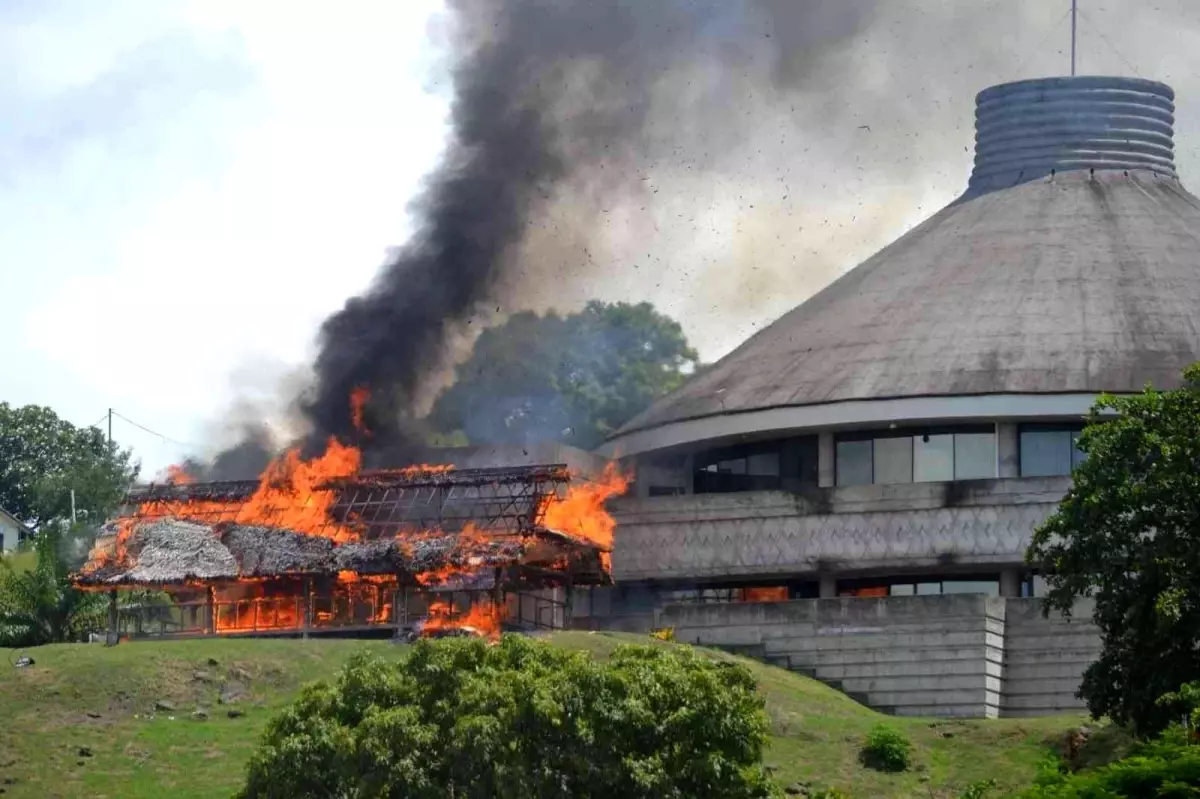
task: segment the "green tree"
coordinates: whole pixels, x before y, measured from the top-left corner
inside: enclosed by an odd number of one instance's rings
[[[79,428],[60,418],[50,408],[31,405],[18,408],[0,402],[0,506],[35,528],[68,521],[71,517],[71,490],[75,491],[76,510],[82,517],[96,521],[106,517],[138,473],[131,454],[106,441],[104,435],[94,428]]]
[[[538,440],[556,440],[591,449],[652,402],[680,385],[697,366],[697,357],[678,323],[656,311],[651,304],[605,303],[594,301],[577,313],[567,315],[520,313],[481,334],[469,359],[457,368],[455,383],[437,399],[430,420],[444,433],[461,430],[472,443],[526,443]]]
[[[1200,478],[1200,365],[1184,372],[1184,387],[1170,391],[1145,390],[1142,394],[1120,398],[1105,395],[1096,404],[1078,445],[1087,457],[1074,473],[1073,485],[1054,515],[1035,532],[1027,561],[1044,571],[1048,586],[1045,609],[1070,613],[1075,600],[1091,595],[1095,602],[1094,619],[1104,639],[1101,657],[1086,670],[1079,690],[1094,717],[1108,716],[1145,737],[1166,728],[1176,713],[1157,699],[1200,677]]]
[[[740,665],[716,662],[687,650],[637,646],[622,647],[607,663],[521,636],[508,635],[493,647],[480,640],[423,641],[402,661],[360,654],[342,672],[336,685],[320,684],[307,688],[295,704],[273,720],[249,766],[244,797],[378,797],[512,799],[615,797],[630,799],[702,797],[768,797],[776,794],[761,762],[768,727],[763,702],[748,671]]]
[[[35,540],[37,560],[34,568],[19,571],[5,558],[0,558],[0,646],[34,646],[49,643],[78,640],[86,631],[102,626],[104,601],[102,597],[77,590],[69,582],[67,562],[60,551],[64,545],[63,530],[52,526],[41,530]]]

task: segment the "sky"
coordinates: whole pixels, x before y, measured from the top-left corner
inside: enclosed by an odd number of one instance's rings
[[[387,252],[407,235],[406,204],[442,149],[448,96],[441,86],[428,26],[441,7],[435,0],[333,4],[280,3],[29,0],[0,8],[0,146],[0,291],[5,334],[0,337],[0,402],[46,404],[77,425],[94,423],[111,409],[158,434],[154,436],[117,417],[112,432],[153,471],[211,443],[207,421],[230,402],[232,384],[272,392],[281,371],[307,359],[319,321],[367,284]]]
[[[220,447],[238,403],[278,404],[302,379],[320,321],[367,285],[385,258],[413,229],[407,206],[445,147],[451,96],[443,38],[446,11],[438,0],[356,0],[352,3],[202,0],[5,0],[0,12],[0,402],[46,404],[77,425],[99,422],[114,408],[113,436],[141,459],[146,477],[187,455]],[[889,0],[879,22],[848,46],[844,63],[860,93],[838,131],[795,120],[797,103],[775,109],[737,151],[703,172],[665,162],[648,175],[656,196],[601,208],[569,199],[552,206],[526,245],[537,256],[595,262],[582,278],[530,294],[532,307],[577,306],[587,299],[650,299],[681,322],[706,359],[715,358],[956,196],[970,172],[973,93],[995,82],[1064,72],[1069,38],[1056,0],[1015,0],[965,6],[953,0]],[[1086,72],[1138,73],[1171,82],[1180,94],[1177,140],[1181,175],[1195,177],[1200,136],[1200,90],[1190,58],[1200,44],[1200,11],[1187,0],[1088,2],[1080,64]],[[878,103],[905,85],[912,103]]]

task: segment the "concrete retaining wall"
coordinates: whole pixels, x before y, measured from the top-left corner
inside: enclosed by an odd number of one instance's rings
[[[955,717],[1025,716],[1074,711],[1084,707],[1074,696],[1084,669],[1099,654],[1100,638],[1091,620],[1091,603],[1081,603],[1072,622],[1057,617],[1042,619],[1040,599],[1006,599],[972,595],[943,595],[939,596],[803,600],[775,603],[742,603],[665,606],[658,615],[657,624],[674,627],[676,638],[689,643],[737,649],[827,682],[875,709],[899,715]]]
[[[1056,614],[1043,619],[1040,600],[1034,599],[1008,599],[1004,657],[1004,673],[1005,685],[1003,711],[1004,716],[1038,716],[1086,709],[1085,703],[1075,696],[1084,669],[1099,656],[1102,647],[1099,632],[1091,620],[1094,604],[1090,600],[1077,603],[1070,621]]]
[[[834,685],[872,707],[899,715],[979,717],[998,717],[1001,703],[1001,676],[1004,641],[1004,600],[980,596],[956,596],[805,600],[781,603],[692,606],[669,606],[662,611],[661,624],[674,627],[677,639],[704,645],[761,645],[764,658]]]

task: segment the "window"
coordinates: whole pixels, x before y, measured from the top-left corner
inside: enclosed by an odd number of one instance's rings
[[[780,488],[780,470],[781,460],[779,450],[768,444],[728,448],[704,454],[696,459],[695,486],[696,493],[721,493],[762,490],[772,490]]]
[[[958,480],[994,478],[997,474],[996,439],[994,433],[962,433],[954,435],[954,479]]]
[[[945,481],[954,479],[955,461],[955,435],[923,435],[914,438],[914,478],[916,482]]]
[[[907,577],[887,578],[876,580],[849,581],[839,586],[841,596],[876,596],[880,595],[899,596],[931,596],[957,594],[982,594],[990,596],[999,596],[1000,588],[998,575],[972,575],[958,576],[948,580],[933,575],[922,578]]]
[[[840,486],[870,485],[873,481],[872,446],[872,440],[862,440],[860,441],[838,441],[836,449],[836,483]]]
[[[991,429],[968,428],[964,430],[934,430],[913,435],[871,434],[855,434],[839,439],[836,444],[836,485],[847,486],[994,478],[997,472],[995,432]]]
[[[1083,455],[1076,447],[1081,427],[1080,426],[1023,426],[1020,431],[1020,472],[1022,477],[1069,475],[1074,467],[1082,463]]]
[[[873,453],[873,482],[877,484],[911,483],[913,479],[913,439],[909,437],[900,437],[896,438],[882,438],[874,440]]]

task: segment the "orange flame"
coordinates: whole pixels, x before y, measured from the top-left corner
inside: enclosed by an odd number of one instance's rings
[[[360,386],[352,390],[350,396],[351,418],[354,429],[363,435],[370,436],[370,431],[364,426],[364,412],[365,406],[370,398],[370,392],[368,388]]]
[[[187,472],[183,466],[179,465],[169,465],[167,468],[167,476],[166,481],[168,484],[181,485],[191,484],[196,482],[196,478]]]
[[[621,494],[628,488],[629,478],[621,473],[614,462],[608,462],[598,480],[581,482],[570,486],[565,498],[550,498],[543,509],[543,523],[547,528],[591,542],[606,551],[602,556],[605,569],[609,566],[608,552],[612,549],[614,532],[616,523],[603,504],[610,498]]]
[[[451,604],[443,600],[434,600],[429,606],[427,619],[421,632],[424,636],[439,630],[471,627],[495,642],[500,636],[502,619],[502,609],[498,607],[490,600],[480,601],[471,606],[466,613],[455,616]]]

